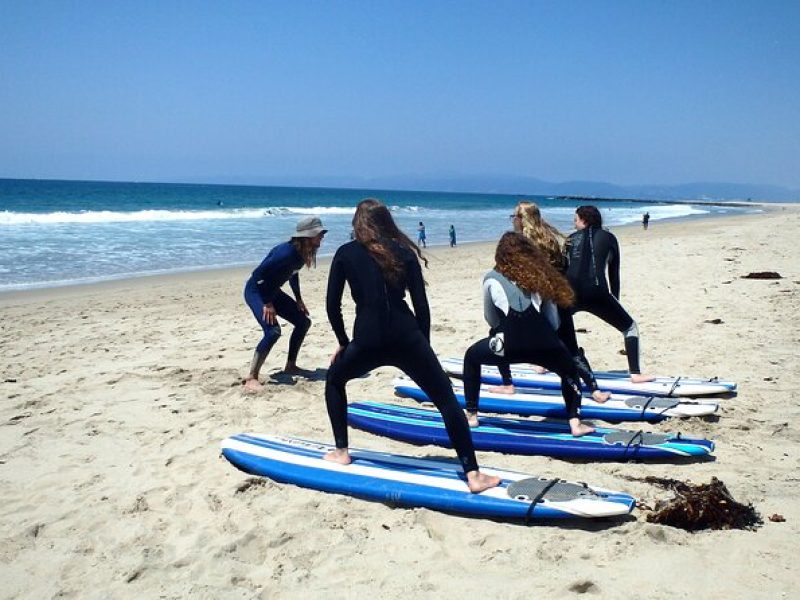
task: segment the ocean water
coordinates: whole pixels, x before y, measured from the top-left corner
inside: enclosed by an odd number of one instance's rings
[[[337,247],[348,240],[355,204],[365,197],[377,197],[389,205],[399,226],[415,241],[418,221],[425,222],[428,245],[448,245],[448,226],[455,225],[459,243],[495,240],[510,227],[509,215],[518,200],[526,198],[539,204],[546,219],[565,233],[571,232],[574,210],[582,201],[550,197],[455,193],[213,185],[61,181],[0,179],[0,291],[67,285],[146,275],[224,267],[256,265],[273,245],[289,239],[300,216],[318,215],[329,230],[319,256],[332,255]],[[607,227],[640,222],[642,213],[649,211],[653,227],[659,220],[727,213],[753,212],[753,208],[632,201],[597,201]]]

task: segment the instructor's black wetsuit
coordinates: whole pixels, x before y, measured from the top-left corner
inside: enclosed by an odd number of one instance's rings
[[[346,383],[350,380],[361,376],[378,366],[389,365],[398,367],[411,377],[434,403],[441,413],[450,439],[465,472],[478,469],[468,423],[457,402],[450,383],[429,343],[430,313],[419,261],[412,252],[389,240],[385,244],[403,261],[405,273],[402,281],[395,286],[386,280],[378,264],[360,242],[354,241],[340,246],[332,262],[328,281],[326,305],[328,317],[339,344],[344,348],[327,372],[325,394],[327,408],[337,448],[348,448]],[[356,311],[352,341],[347,336],[341,311],[341,303],[345,282],[349,284]],[[403,299],[408,288],[414,309],[413,313]]]
[[[630,374],[640,374],[638,329],[634,320],[619,302],[620,290],[620,255],[618,241],[612,233],[599,227],[587,227],[570,234],[565,247],[568,264],[566,275],[576,294],[576,303],[572,308],[573,312],[588,311],[623,333]],[[568,340],[567,345],[577,347],[577,341]]]

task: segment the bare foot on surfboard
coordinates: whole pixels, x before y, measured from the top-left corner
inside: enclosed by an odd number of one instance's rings
[[[513,384],[511,385],[505,385],[491,386],[487,388],[487,391],[494,393],[504,394],[508,394],[510,395],[515,393],[515,388]]]
[[[592,394],[592,398],[595,402],[600,403],[604,403],[610,399],[612,393],[595,390]]]
[[[644,383],[654,381],[657,377],[648,375],[640,374],[634,374],[630,374],[630,379],[632,383]]]
[[[344,465],[349,465],[352,461],[347,448],[343,448],[341,449],[337,448],[326,453],[323,458],[328,461],[333,462]]]
[[[574,437],[580,437],[594,432],[596,428],[583,423],[577,418],[571,418],[569,422],[571,433]]]
[[[469,490],[473,493],[479,493],[499,485],[501,481],[500,477],[488,475],[480,472],[479,470],[467,472],[467,483]]]
[[[470,427],[478,427],[480,423],[479,422],[477,412],[473,412],[465,411],[468,423]]]

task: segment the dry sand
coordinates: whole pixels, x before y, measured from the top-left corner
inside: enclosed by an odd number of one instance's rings
[[[640,325],[645,367],[650,373],[718,376],[739,381],[739,397],[724,400],[719,419],[674,421],[648,428],[710,437],[717,442],[716,461],[674,465],[579,462],[479,453],[481,464],[589,482],[632,493],[649,505],[671,494],[629,477],[660,476],[705,483],[714,475],[724,481],[737,501],[752,502],[766,521],[760,530],[692,533],[647,523],[640,509],[628,520],[526,526],[401,508],[279,484],[240,473],[219,456],[219,441],[241,431],[281,433],[330,442],[321,377],[336,343],[323,314],[327,262],[300,277],[314,322],[298,361],[321,375],[310,380],[277,377],[258,397],[242,395],[240,383],[260,334],[240,295],[247,270],[222,271],[0,295],[2,374],[0,426],[0,598],[301,598],[416,597],[458,598],[477,593],[486,598],[571,597],[585,592],[600,597],[675,598],[797,598],[800,572],[796,558],[800,520],[800,434],[798,430],[799,254],[800,216],[793,207],[779,207],[769,214],[666,224],[616,230],[622,245],[622,301]],[[469,343],[485,334],[480,299],[480,277],[492,265],[493,245],[481,244],[432,250],[428,277],[435,349],[444,356],[461,355]],[[578,337],[596,368],[625,368],[621,335],[592,316],[580,314],[575,326],[589,330]],[[383,368],[349,386],[350,400],[392,400],[393,369]],[[353,430],[351,445],[418,455],[452,456],[451,451],[432,447],[418,448]],[[268,377],[283,365],[288,339],[282,338],[263,371]],[[778,271],[783,280],[742,280],[751,271]],[[779,512],[787,522],[765,519]]]

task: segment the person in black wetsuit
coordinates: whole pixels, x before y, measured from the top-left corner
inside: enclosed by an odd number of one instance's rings
[[[548,262],[562,275],[566,268],[566,261],[562,251],[562,243],[564,236],[554,227],[542,218],[540,209],[535,203],[523,200],[518,203],[511,217],[514,231],[523,235],[548,258]],[[594,400],[605,403],[611,395],[600,390],[583,349],[578,347],[571,310],[567,307],[554,307],[545,301],[542,312],[547,314],[550,321],[573,358],[581,379],[590,391]],[[515,390],[511,374],[510,363],[506,362],[497,365],[503,384],[488,389],[496,393],[513,394]]]
[[[340,247],[333,258],[328,281],[326,304],[329,321],[339,344],[333,355],[326,379],[325,398],[336,447],[325,459],[349,465],[346,383],[352,379],[362,376],[378,366],[391,365],[400,368],[423,389],[442,414],[448,434],[465,473],[469,489],[476,493],[499,484],[499,478],[480,473],[466,417],[459,407],[450,383],[429,343],[430,313],[418,256],[427,264],[418,247],[398,229],[385,205],[376,199],[365,199],[358,204],[353,220],[355,240]],[[345,282],[349,285],[356,309],[352,340],[347,336],[341,310],[341,303]],[[406,289],[410,292],[413,314],[404,299]]]
[[[295,373],[299,371],[296,362],[300,347],[311,324],[306,307],[301,296],[298,273],[304,264],[308,268],[316,264],[316,254],[327,231],[318,217],[304,217],[297,223],[296,230],[290,241],[275,246],[247,280],[244,290],[244,298],[264,333],[263,337],[257,346],[244,384],[246,392],[257,392],[264,388],[259,381],[259,373],[270,351],[281,335],[281,327],[276,319],[278,315],[294,325],[284,372]],[[280,289],[288,281],[294,295],[294,300]]]
[[[576,209],[575,220],[576,231],[568,237],[565,246],[565,255],[568,263],[566,275],[576,294],[576,302],[572,309],[573,312],[588,311],[623,333],[631,382],[638,383],[653,381],[653,377],[640,373],[639,338],[637,324],[619,302],[620,290],[620,253],[617,239],[612,233],[602,228],[602,216],[596,206],[581,206]]]
[[[578,383],[579,375],[575,363],[550,322],[542,313],[546,300],[561,306],[571,305],[574,295],[568,283],[549,262],[546,256],[524,235],[510,231],[500,238],[495,255],[495,268],[485,276],[483,286],[485,318],[491,327],[490,336],[475,343],[466,351],[463,363],[463,378],[466,409],[470,425],[477,426],[482,365],[498,365],[504,362],[532,362],[550,369],[560,376],[562,393],[572,434],[578,436],[593,432],[594,428],[580,421],[581,390]]]

